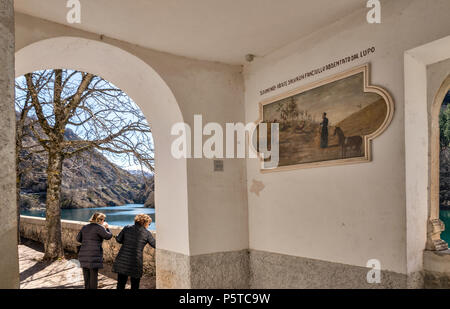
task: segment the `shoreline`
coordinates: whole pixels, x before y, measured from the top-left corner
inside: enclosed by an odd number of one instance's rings
[[[61,208],[61,210],[67,210],[86,209],[106,208],[109,207],[120,207],[132,205],[142,205],[142,208],[151,209],[156,209],[153,207],[147,207],[143,206],[146,204],[124,204],[126,205],[100,206],[85,207],[65,208]],[[46,209],[45,205],[40,207],[35,207],[25,208],[21,208],[20,211],[45,211]]]

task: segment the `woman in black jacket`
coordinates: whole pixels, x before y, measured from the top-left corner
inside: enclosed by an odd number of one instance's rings
[[[131,289],[139,289],[140,278],[142,277],[143,271],[143,249],[148,242],[155,249],[155,240],[152,235],[147,229],[152,220],[147,214],[140,214],[135,217],[135,224],[126,226],[122,230],[116,238],[116,241],[122,245],[113,265],[113,272],[118,273],[117,289],[124,289],[128,278],[131,277]]]
[[[90,224],[84,226],[76,237],[77,241],[81,243],[81,247],[79,251],[78,258],[82,268],[83,268],[83,275],[86,289],[97,289],[98,279],[98,269],[103,267],[103,251],[102,244],[103,240],[107,240],[112,238],[112,234],[109,229],[108,225],[105,221],[106,216],[102,213],[97,212],[93,214],[90,220]]]

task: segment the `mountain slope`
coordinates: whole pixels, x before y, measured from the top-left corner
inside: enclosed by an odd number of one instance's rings
[[[131,173],[115,165],[96,150],[84,153],[77,159],[70,158],[63,161],[61,204],[61,208],[84,208],[93,207],[116,206],[127,204],[146,204],[150,207],[154,207],[154,201],[148,199],[153,197],[153,175],[147,181],[147,187],[143,175]],[[45,203],[47,184],[46,170],[48,157],[45,153],[34,154],[23,162],[22,167],[25,171],[22,178],[21,187],[21,208],[45,207]],[[34,138],[28,136],[22,141],[25,147],[35,144]],[[66,132],[66,138],[70,140],[80,139],[69,128]],[[29,154],[25,151],[20,155],[24,158]]]
[[[346,136],[365,136],[370,134],[376,131],[382,124],[385,119],[387,111],[387,107],[385,101],[381,99],[351,115],[336,125],[336,126],[341,128],[344,132]]]

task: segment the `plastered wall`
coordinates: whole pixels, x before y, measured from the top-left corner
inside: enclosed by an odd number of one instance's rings
[[[450,2],[443,0],[397,0],[393,1],[382,1],[382,23],[378,25],[369,25],[366,20],[367,10],[359,11],[273,53],[259,58],[244,68],[246,120],[253,121],[258,118],[258,102],[284,92],[365,63],[370,62],[372,84],[383,87],[392,95],[395,105],[395,113],[392,122],[385,132],[373,142],[373,159],[372,163],[310,169],[276,173],[261,174],[256,160],[247,160],[247,168],[249,211],[249,248],[253,249],[365,267],[368,259],[378,259],[383,269],[406,274],[406,223],[404,121],[404,52],[409,49],[446,36],[450,33],[450,21],[448,17]],[[292,85],[261,96],[259,91],[272,85],[372,46],[376,47],[376,52],[368,57],[347,64]],[[250,191],[254,179],[261,182],[265,186],[258,196]]]

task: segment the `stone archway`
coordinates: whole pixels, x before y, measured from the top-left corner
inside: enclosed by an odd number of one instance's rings
[[[178,122],[183,122],[183,117],[176,99],[170,88],[156,71],[148,64],[136,56],[117,47],[103,42],[76,37],[58,37],[35,42],[25,47],[16,52],[16,76],[20,76],[33,71],[52,68],[63,68],[89,72],[103,77],[127,93],[140,108],[147,118],[152,130],[155,147],[155,161],[156,173],[155,186],[157,193],[155,197],[156,206],[157,256],[160,249],[189,255],[190,250],[189,244],[188,204],[186,159],[175,159],[171,154],[171,143],[174,137],[170,135],[172,125]],[[159,272],[157,264],[157,277]]]
[[[427,69],[434,65],[450,59],[450,35],[443,38],[412,49],[405,52],[404,58],[405,100],[404,108],[405,138],[405,175],[406,197],[406,231],[407,253],[407,275],[417,274],[424,270],[424,249],[437,250],[442,243],[437,241],[435,248],[430,238],[440,239],[440,221],[430,221],[432,192],[431,188],[432,176],[432,156],[431,152],[432,136],[432,116],[433,102],[437,102],[436,93],[443,80],[448,74],[446,74],[438,81],[439,85],[435,85],[436,81],[430,79]],[[435,195],[438,199],[439,186],[434,189]],[[438,120],[434,125],[435,130],[439,131]],[[434,218],[439,218],[436,205]],[[435,142],[439,143],[439,137],[435,138]],[[437,116],[433,118],[438,119],[438,112],[434,112]]]
[[[440,251],[448,249],[448,244],[440,238],[441,232],[443,232],[445,228],[443,222],[439,219],[440,206],[439,201],[440,179],[440,138],[439,115],[442,103],[446,95],[450,89],[450,74],[444,81],[441,86],[435,97],[431,110],[430,154],[431,158],[430,167],[430,199],[428,223],[427,240],[426,250],[431,250]]]

